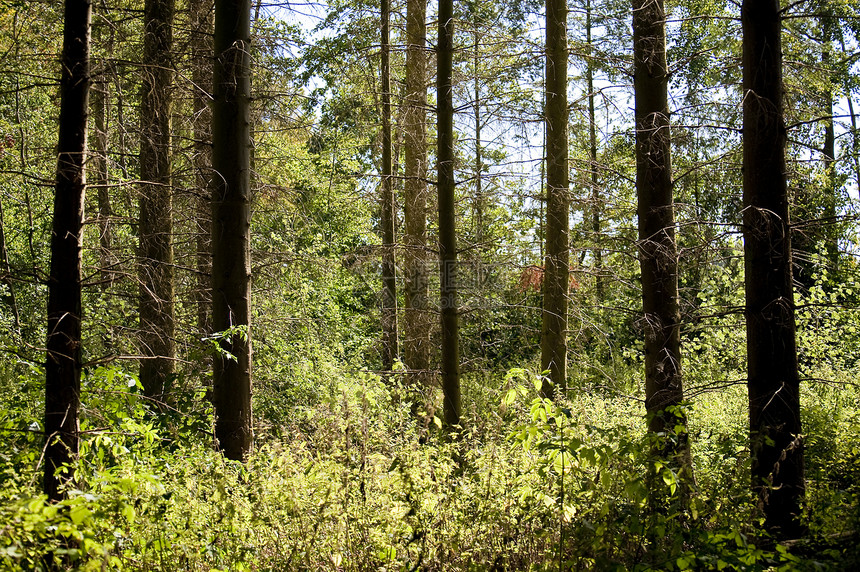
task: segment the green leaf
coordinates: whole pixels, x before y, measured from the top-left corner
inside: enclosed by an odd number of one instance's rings
[[[133,506],[127,504],[122,507],[122,514],[129,523],[133,523],[136,516],[136,512]]]
[[[675,475],[668,469],[661,472],[662,479],[667,486],[672,486],[675,482]]]
[[[72,508],[69,513],[70,518],[75,526],[79,525],[90,517],[93,513],[87,507],[82,505],[79,505]]]

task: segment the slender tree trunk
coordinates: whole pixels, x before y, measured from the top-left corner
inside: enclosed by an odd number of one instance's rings
[[[108,155],[109,133],[108,119],[109,115],[110,82],[107,67],[111,64],[103,64],[102,69],[99,70],[97,84],[93,86],[91,92],[94,134],[90,137],[93,141],[91,157],[92,173],[97,194],[99,239],[99,262],[101,278],[101,289],[106,291],[113,281],[116,261],[112,249],[113,245],[112,210],[109,189]],[[112,41],[108,40],[107,52],[112,53]]]
[[[128,163],[127,158],[130,154],[125,151],[128,149],[127,139],[128,135],[127,126],[125,119],[125,111],[126,107],[125,96],[123,88],[123,80],[117,70],[117,66],[112,66],[111,71],[114,83],[116,101],[117,129],[117,142],[119,153],[117,162],[118,166],[122,173],[123,179],[128,180],[130,177],[128,170]]]
[[[858,126],[853,104],[850,77],[846,75],[843,78],[843,87],[846,93],[846,97],[852,128],[852,153],[854,166],[855,182],[858,188],[858,198],[860,198],[860,132],[858,132]],[[837,26],[842,53],[847,53],[844,39],[844,35],[841,30]]]
[[[12,279],[11,268],[9,260],[5,228],[5,219],[3,208],[2,199],[0,199],[0,274],[0,280],[9,291],[2,296],[2,302],[9,307],[13,316],[16,331],[20,336],[21,328],[20,315],[17,302],[15,285]],[[19,126],[19,139],[21,163],[21,170],[26,171],[26,164],[24,160],[25,144],[24,132],[20,125],[20,84],[16,76],[15,109],[16,122]],[[18,28],[18,13],[16,10],[13,21],[13,30]],[[19,57],[20,50],[16,41],[15,58]],[[2,148],[6,142],[0,142],[0,154],[2,154]]]
[[[838,262],[838,239],[836,211],[838,189],[835,159],[835,135],[833,115],[833,99],[831,63],[831,51],[834,35],[832,14],[826,6],[819,20],[821,32],[821,67],[826,76],[826,87],[820,95],[823,115],[824,137],[820,151],[824,174],[823,183],[804,186],[795,194],[791,207],[795,224],[792,229],[793,278],[801,292],[808,292],[815,284],[816,275],[821,265],[828,265],[830,274],[834,275]]]
[[[71,475],[58,473],[59,466],[72,462],[77,456],[79,448],[79,428],[78,415],[80,399],[81,349],[81,274],[82,230],[85,187],[85,167],[88,103],[91,0],[65,0],[58,152],[51,244],[51,259],[48,283],[46,383],[45,417],[44,491],[50,500],[56,501],[65,496],[61,486]]]
[[[545,93],[547,187],[545,275],[544,273],[541,351],[541,369],[550,372],[542,385],[541,394],[548,398],[553,398],[556,388],[566,389],[567,367],[567,329],[569,282],[569,212],[570,208],[569,187],[568,141],[567,70],[568,61],[567,44],[567,18],[568,10],[566,0],[546,0],[546,50]]]
[[[437,140],[439,232],[441,326],[442,361],[441,369],[444,398],[444,419],[446,427],[451,431],[461,423],[461,404],[459,358],[459,326],[456,267],[457,261],[455,207],[454,151],[453,128],[453,45],[454,29],[453,0],[439,0],[439,13],[437,61]]]
[[[538,227],[539,259],[543,261],[546,254],[545,250],[546,242],[546,218],[545,214],[547,201],[546,182],[546,174],[547,160],[542,160],[540,164],[540,181],[538,202],[539,206]],[[541,155],[542,159],[547,157],[547,131],[546,120],[543,124]],[[546,110],[546,89],[543,94],[542,108]],[[546,82],[546,78],[544,73],[544,82]]]
[[[212,55],[213,51],[212,18],[213,0],[191,0],[190,7],[191,15],[193,99],[194,161],[195,181],[194,186],[196,227],[195,232],[197,285],[195,291],[195,301],[197,308],[197,325],[199,330],[207,335],[212,333],[211,292],[211,241],[212,237],[211,222],[211,198],[207,190],[209,181],[212,175],[211,114],[209,105],[212,91]]]
[[[140,380],[146,395],[160,401],[166,400],[165,391],[174,374],[175,348],[174,275],[173,248],[171,156],[172,68],[172,35],[174,8],[174,0],[145,0],[143,63],[144,75],[142,85],[140,163],[142,185],[140,198],[139,245],[140,315],[143,360],[140,364]]]
[[[415,374],[410,381],[414,381],[420,386],[429,386],[430,350],[430,316],[428,307],[427,222],[427,202],[428,194],[427,181],[426,112],[427,98],[426,67],[426,0],[407,0],[406,100],[403,121],[405,155],[404,176],[404,264],[405,268],[404,287],[404,358],[406,366]]]
[[[395,196],[393,182],[391,119],[390,56],[390,0],[381,0],[381,69],[382,113],[382,167],[381,194],[382,268],[382,328],[383,332],[382,347],[383,370],[391,371],[398,354],[397,310],[395,263]]]
[[[212,190],[212,265],[213,327],[216,332],[229,332],[221,341],[223,353],[215,358],[213,391],[215,414],[215,435],[218,447],[230,459],[243,460],[252,447],[251,403],[250,256],[250,19],[251,0],[215,0],[214,69],[214,100],[212,112],[213,165]]]
[[[0,299],[11,310],[13,317],[16,331],[20,334],[21,326],[20,315],[16,298],[15,289],[15,285],[12,279],[5,233],[5,226],[2,200],[0,200],[0,274],[0,283],[4,284],[8,291]]]
[[[484,226],[483,220],[484,214],[484,202],[482,182],[483,161],[482,148],[482,124],[480,103],[482,98],[480,90],[481,80],[479,76],[480,52],[479,48],[480,40],[479,27],[480,23],[476,14],[474,21],[473,41],[474,45],[473,50],[474,84],[473,88],[474,92],[473,112],[475,125],[474,167],[475,171],[474,219],[475,231],[475,238],[478,253],[482,253],[484,248],[484,238],[483,234]]]
[[[831,51],[834,38],[835,16],[827,9],[822,18],[823,45],[822,52],[822,66],[827,74],[827,88],[824,95],[826,108],[825,134],[823,149],[823,158],[825,174],[824,218],[825,230],[824,234],[826,259],[830,267],[830,272],[835,273],[838,268],[838,239],[837,208],[839,187],[837,182],[835,136],[833,113],[834,109],[833,102],[834,96],[831,81],[833,74],[830,70]]]
[[[801,433],[793,292],[792,287],[790,230],[785,156],[786,130],[784,122],[780,14],[778,0],[744,0],[742,7],[743,46],[743,158],[745,275],[749,406],[752,467],[752,486],[764,511],[766,529],[780,537],[794,537],[801,532],[800,508],[804,493],[804,451]]]
[[[649,431],[656,435],[669,435],[655,447],[655,454],[688,473],[691,469],[686,433],[686,417],[679,409],[683,401],[680,344],[680,318],[676,243],[674,226],[670,128],[668,102],[668,74],[665,45],[665,14],[663,0],[633,0],[634,72],[639,248],[643,302],[643,319],[645,343],[645,392]]]
[[[21,110],[23,104],[21,100],[21,81],[20,74],[15,74],[15,121],[18,125],[18,143],[19,147],[18,158],[20,168],[22,172],[28,171],[27,134],[24,121],[22,121]],[[6,234],[4,229],[3,234],[3,259],[8,280],[9,296],[15,321],[15,328],[20,335],[21,331],[21,315],[18,309],[18,304],[15,292],[15,285],[11,278],[11,267],[9,263],[9,254],[6,244]],[[27,207],[27,242],[30,252],[30,260],[36,260],[35,251],[33,244],[33,213],[30,201],[30,192],[24,191],[24,202]],[[21,49],[20,42],[15,42],[15,60],[20,62]],[[18,29],[19,17],[19,11],[16,10],[12,26],[14,31]],[[0,209],[0,227],[3,227],[5,219]]]
[[[588,95],[589,127],[589,148],[591,188],[591,224],[594,242],[600,240],[601,222],[601,206],[598,171],[597,155],[598,149],[597,140],[594,81],[594,61],[592,51],[592,12],[591,1],[587,0],[586,5],[586,41],[588,52],[588,58],[586,64],[586,75]],[[598,303],[604,299],[604,289],[602,250],[597,246],[593,249],[595,281],[595,291]]]

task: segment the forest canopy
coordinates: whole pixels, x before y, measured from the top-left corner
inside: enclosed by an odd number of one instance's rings
[[[854,96],[860,95],[860,7],[852,0],[680,0],[526,0],[336,0],[310,4],[257,0],[0,0],[0,439],[0,568],[14,570],[849,570],[860,566],[860,413],[857,347],[860,342],[860,134]]]

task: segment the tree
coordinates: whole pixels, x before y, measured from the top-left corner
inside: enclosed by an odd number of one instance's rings
[[[831,267],[832,272],[837,271],[839,262],[837,210],[839,188],[836,164],[836,144],[834,114],[834,100],[833,81],[835,73],[832,69],[831,52],[835,35],[835,30],[838,25],[833,11],[828,9],[821,19],[822,43],[821,64],[827,74],[825,78],[826,88],[823,94],[825,119],[824,136],[822,155],[825,179],[823,216],[825,227],[824,235],[826,260]]]
[[[461,405],[459,355],[459,326],[456,267],[457,262],[455,184],[454,174],[453,95],[453,81],[454,27],[453,0],[440,0],[439,7],[437,62],[437,180],[439,227],[440,293],[441,317],[441,370],[444,399],[444,421],[447,428],[452,430],[461,423]]]
[[[785,158],[786,130],[784,122],[780,8],[778,0],[744,0],[741,10],[743,34],[743,217],[749,408],[752,486],[764,511],[766,529],[780,537],[795,537],[801,532],[800,507],[804,494],[804,449],[801,434],[798,369],[791,264],[792,260]]]
[[[140,364],[140,380],[146,395],[162,402],[166,386],[174,374],[175,350],[175,333],[171,155],[171,141],[173,29],[174,0],[146,0],[144,12],[143,65],[141,112],[140,168],[142,184],[140,198],[139,227],[139,281],[141,338],[143,358]]]
[[[600,235],[601,227],[601,202],[599,189],[598,168],[598,155],[595,104],[594,72],[595,64],[593,55],[590,53],[592,49],[592,8],[590,0],[586,4],[586,41],[589,51],[586,67],[586,74],[588,98],[589,138],[589,153],[591,185],[591,229],[596,240]],[[604,298],[604,288],[602,252],[599,247],[594,249],[595,292],[598,302]]]
[[[79,428],[78,414],[80,399],[81,353],[81,263],[83,210],[86,181],[84,164],[86,152],[88,98],[90,85],[89,68],[91,0],[66,0],[64,7],[64,21],[58,148],[51,242],[51,261],[48,281],[47,344],[44,429],[46,442],[44,454],[44,491],[50,500],[57,501],[63,497],[62,484],[68,478],[59,473],[60,466],[73,462],[79,451]]]
[[[809,64],[817,73],[793,77],[795,85],[788,84],[784,88],[790,103],[786,112],[795,116],[785,119],[791,123],[799,116],[817,115],[817,119],[797,129],[805,132],[800,137],[821,141],[816,150],[820,155],[820,161],[808,161],[805,166],[808,171],[797,177],[798,183],[790,186],[790,205],[792,224],[792,249],[793,277],[799,293],[806,293],[824,276],[819,270],[826,267],[832,282],[837,274],[838,262],[838,239],[840,227],[837,216],[840,191],[836,147],[836,122],[834,116],[834,86],[839,78],[838,63],[832,55],[833,44],[840,26],[833,6],[827,1],[820,3],[820,13],[814,18],[805,18],[791,23],[788,34],[795,36],[794,44],[784,48],[791,51],[790,60],[800,60],[793,65]],[[810,84],[817,88],[809,89]]]
[[[251,406],[250,255],[250,18],[251,0],[215,0],[214,66],[212,124],[213,155],[212,198],[212,285],[213,329],[219,336],[221,351],[214,361],[214,379],[215,437],[219,448],[229,459],[242,460],[252,447]]]
[[[541,348],[541,369],[550,373],[543,383],[541,393],[544,397],[553,398],[556,386],[565,389],[567,374],[567,330],[569,291],[569,211],[570,207],[568,157],[567,52],[567,0],[546,0],[546,57],[545,90],[546,152],[546,181],[547,187],[545,272],[544,276]]]
[[[211,56],[213,52],[212,31],[212,0],[192,0],[189,5],[191,20],[191,58],[193,86],[192,103],[193,107],[194,165],[194,187],[196,211],[195,215],[196,229],[195,235],[197,280],[195,295],[197,306],[197,326],[201,332],[209,335],[212,331],[211,296],[211,198],[206,191],[212,168],[211,123],[211,113],[209,102],[212,86],[212,77],[213,69]]]
[[[419,374],[414,378],[422,386],[429,383],[427,372],[430,367],[430,323],[427,305],[428,298],[427,239],[427,206],[428,194],[427,185],[426,108],[427,104],[426,61],[426,0],[407,0],[406,33],[405,107],[403,111],[404,155],[404,200],[403,209],[405,230],[403,239],[404,281],[404,298],[405,304],[403,324],[404,340],[403,347],[404,361],[408,369]]]
[[[21,326],[21,318],[16,299],[14,283],[11,278],[11,268],[9,262],[8,250],[7,245],[2,202],[0,200],[0,283],[5,287],[5,291],[0,296],[0,300],[11,312],[14,322],[15,329],[20,332]]]
[[[676,467],[690,469],[689,452],[686,439],[686,419],[680,408],[683,401],[680,344],[680,316],[678,286],[678,260],[675,235],[671,157],[671,142],[668,100],[668,72],[666,54],[664,5],[662,0],[633,0],[635,122],[639,240],[638,244],[642,287],[645,366],[645,392],[649,431],[663,437],[655,449],[660,457],[673,460]]]
[[[99,239],[99,261],[101,277],[101,289],[106,290],[114,278],[116,260],[113,254],[113,216],[109,186],[110,182],[108,163],[109,143],[110,79],[112,64],[104,60],[93,73],[94,80],[91,92],[91,110],[93,121],[92,141],[89,145],[92,151],[91,162],[93,182],[97,195]],[[113,31],[111,31],[107,44],[107,52],[113,53]]]
[[[381,215],[380,219],[382,239],[382,279],[383,283],[382,300],[382,338],[383,370],[392,370],[398,354],[397,313],[397,301],[395,267],[395,201],[392,166],[391,99],[390,76],[390,0],[381,0],[381,73],[382,119],[382,158],[381,181]]]

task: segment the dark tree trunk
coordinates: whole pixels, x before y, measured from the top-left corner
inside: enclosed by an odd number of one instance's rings
[[[211,290],[211,241],[212,237],[211,224],[211,198],[208,192],[208,183],[212,175],[211,114],[209,105],[212,91],[212,55],[213,51],[212,22],[213,0],[192,0],[190,4],[191,16],[192,51],[192,76],[194,84],[192,103],[193,107],[194,150],[195,235],[197,282],[194,299],[197,306],[197,325],[199,330],[207,335],[212,333]]]
[[[567,0],[546,0],[546,53],[545,94],[547,186],[545,273],[544,275],[541,350],[541,369],[549,372],[540,393],[547,398],[553,398],[556,388],[566,389],[567,367],[567,334],[569,291],[569,219],[570,202],[569,193],[567,78],[568,53],[567,48]]]
[[[142,355],[140,366],[140,380],[146,395],[160,401],[166,400],[165,389],[174,373],[175,341],[174,284],[171,165],[172,55],[173,0],[146,0],[144,11],[143,70],[141,118],[140,164],[142,185],[140,198],[139,241],[140,316]]]
[[[212,195],[212,265],[213,327],[216,332],[229,332],[221,341],[222,350],[231,354],[232,358],[222,353],[214,360],[214,381],[215,435],[218,447],[230,459],[243,460],[252,447],[251,402],[250,257],[250,18],[251,4],[250,0],[215,0],[215,32],[214,99],[212,115],[213,158]]]
[[[853,161],[855,182],[858,188],[858,197],[860,197],[860,130],[858,130],[857,118],[855,114],[851,92],[852,87],[850,75],[846,74],[843,77],[843,88],[847,95],[846,99],[847,101],[852,128],[852,155]],[[846,46],[843,31],[837,26],[842,53],[846,53]]]
[[[91,93],[94,132],[91,134],[92,146],[91,159],[93,182],[97,194],[99,239],[99,262],[101,278],[100,287],[105,291],[113,281],[116,261],[112,250],[113,246],[112,211],[109,188],[108,154],[109,138],[108,118],[109,114],[110,81],[106,63],[98,72],[97,84],[93,85]],[[112,42],[108,41],[108,52],[112,52]]]
[[[837,181],[833,103],[831,49],[835,35],[834,30],[834,17],[826,6],[819,20],[821,32],[821,69],[826,76],[825,81],[826,88],[819,94],[822,107],[824,135],[820,151],[824,174],[823,183],[807,185],[801,184],[790,206],[793,220],[791,243],[794,282],[801,292],[807,292],[814,286],[821,267],[825,265],[831,277],[836,276],[838,264],[838,249],[837,198],[839,190]]]
[[[752,486],[764,511],[766,529],[780,537],[794,537],[801,532],[800,507],[804,494],[804,451],[801,434],[793,291],[792,287],[790,231],[785,157],[786,133],[783,112],[781,25],[778,0],[744,0],[742,7],[743,44],[743,157],[745,276],[749,405],[752,466]]]
[[[595,104],[594,77],[594,60],[592,50],[592,8],[590,0],[586,4],[586,41],[588,52],[586,67],[586,76],[588,95],[589,127],[589,165],[591,189],[591,228],[593,236],[593,241],[598,242],[601,236],[601,202],[599,184],[597,156],[598,151]],[[601,303],[604,298],[603,255],[602,251],[597,244],[593,251],[594,262],[595,290],[597,301]]]
[[[44,491],[50,500],[57,501],[63,497],[62,485],[70,475],[57,473],[59,466],[74,461],[79,451],[79,432],[78,415],[80,398],[81,350],[81,261],[83,210],[85,190],[85,159],[88,109],[91,2],[87,0],[65,0],[58,152],[51,245],[51,259],[48,283],[46,382],[45,393],[45,412]]]
[[[665,46],[665,12],[662,0],[633,0],[635,118],[639,239],[639,253],[643,302],[643,320],[645,359],[645,390],[649,430],[655,435],[669,435],[655,447],[655,454],[687,472],[691,470],[686,433],[686,417],[678,408],[683,402],[680,343],[680,318],[676,243],[674,226],[670,128],[668,102],[668,73]]]
[[[404,361],[410,371],[415,373],[410,380],[422,387],[429,385],[430,351],[430,314],[428,308],[427,214],[428,208],[426,126],[427,87],[426,76],[426,0],[407,0],[406,100],[403,121],[405,156],[404,209],[404,249],[403,254],[405,270],[404,283]]]
[[[473,67],[474,71],[473,86],[474,93],[473,112],[475,127],[474,160],[475,182],[475,190],[473,210],[474,216],[474,233],[475,241],[479,255],[479,264],[481,263],[480,254],[484,252],[484,238],[483,234],[484,228],[484,204],[482,172],[483,168],[482,136],[481,99],[481,85],[482,79],[479,75],[479,67],[481,59],[480,48],[480,33],[479,29],[480,23],[477,13],[477,6],[474,20],[473,43]]]
[[[0,281],[6,288],[7,292],[0,296],[0,301],[9,308],[12,314],[16,330],[20,335],[21,329],[20,315],[16,298],[15,289],[15,285],[12,279],[5,233],[5,226],[2,200],[0,200]]]
[[[393,182],[391,120],[390,65],[390,0],[381,0],[381,69],[382,113],[381,223],[382,245],[382,279],[383,283],[382,296],[382,352],[383,370],[391,371],[398,356],[398,347],[395,260],[395,198]]]
[[[824,218],[825,230],[824,235],[826,260],[830,266],[829,270],[834,276],[838,270],[838,260],[839,256],[838,243],[837,207],[839,187],[837,180],[834,118],[833,119],[834,108],[833,104],[834,96],[831,81],[834,72],[830,71],[831,63],[831,51],[834,38],[835,16],[828,9],[822,17],[823,46],[822,51],[822,66],[827,74],[827,88],[824,95],[825,105],[825,133],[823,149],[823,158],[825,174]]]
[[[447,429],[452,430],[461,423],[461,406],[459,356],[459,326],[456,273],[457,255],[456,237],[453,120],[454,115],[452,86],[454,21],[453,12],[453,0],[439,0],[439,14],[437,59],[437,139],[439,232],[441,331],[442,356],[441,370],[444,399],[444,419]]]

